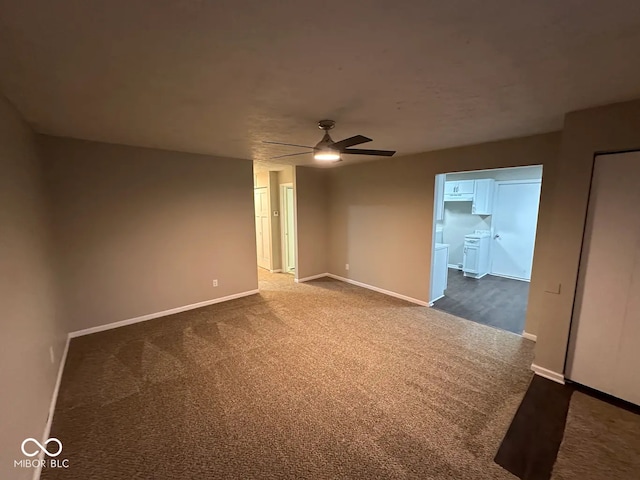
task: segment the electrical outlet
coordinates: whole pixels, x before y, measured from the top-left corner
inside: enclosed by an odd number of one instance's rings
[[[213,287],[218,287],[218,280],[216,279],[214,279],[212,283],[213,285]]]
[[[53,365],[55,361],[55,358],[53,346],[50,346],[49,350],[50,356],[50,360]]]
[[[345,264],[345,270],[347,270],[348,272],[349,268],[349,264],[347,264],[349,263]]]

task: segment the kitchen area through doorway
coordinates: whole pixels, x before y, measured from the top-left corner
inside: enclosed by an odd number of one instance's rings
[[[430,301],[432,307],[466,319],[525,336],[524,328],[534,250],[542,176],[542,166],[527,166],[436,175]]]

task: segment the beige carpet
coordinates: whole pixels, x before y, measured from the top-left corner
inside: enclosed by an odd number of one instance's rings
[[[577,391],[572,396],[567,419],[564,438],[560,448],[552,476],[552,480],[576,480],[591,479],[614,480],[638,480],[640,476],[640,416]]]
[[[329,279],[295,285],[289,275],[260,273],[261,294],[72,340],[51,432],[65,444],[62,456],[70,461],[67,470],[44,470],[42,479],[93,479],[174,478],[179,479],[328,478],[515,479],[492,460],[529,383],[533,344],[515,335]]]

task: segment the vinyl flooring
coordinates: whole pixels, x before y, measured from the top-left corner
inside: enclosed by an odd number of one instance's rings
[[[445,291],[445,296],[434,303],[434,308],[468,320],[498,328],[518,334],[522,334],[524,327],[529,288],[529,282],[488,275],[480,279],[464,277],[462,271],[450,268],[448,275],[448,287]]]

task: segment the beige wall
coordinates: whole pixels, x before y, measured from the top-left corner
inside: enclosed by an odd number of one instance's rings
[[[4,97],[0,96],[0,263],[0,303],[3,309],[0,330],[0,479],[31,478],[33,473],[30,469],[15,469],[12,461],[25,458],[20,451],[21,442],[29,436],[41,440],[45,427],[49,408],[66,337],[66,329],[56,312],[53,272],[48,231],[49,224],[35,136]],[[54,362],[50,360],[50,345],[54,350]]]
[[[329,272],[420,300],[428,301],[429,292],[432,233],[434,184],[435,174],[452,172],[539,164],[545,165],[531,291],[534,295],[543,290],[542,272],[536,264],[538,250],[554,246],[549,239],[549,220],[553,205],[552,201],[555,170],[561,138],[560,132],[427,153],[331,169],[329,216]],[[535,334],[539,317],[527,317],[526,330]],[[351,266],[348,272],[344,267],[347,262]]]
[[[278,172],[269,172],[269,182],[270,212],[271,246],[272,270],[278,270],[282,268],[282,252],[281,235],[280,212],[280,189],[278,181]],[[279,212],[277,216],[274,213],[275,211]]]
[[[293,183],[294,179],[294,168],[291,166],[287,166],[282,170],[277,172],[278,174],[278,183],[280,184]]]
[[[62,299],[71,332],[247,291],[257,288],[254,212],[252,189],[252,163],[247,161],[41,136],[39,140],[45,153],[53,214],[54,236],[62,285]],[[218,279],[219,287],[212,287],[212,279]]]
[[[595,153],[614,152],[640,149],[640,100],[570,113],[566,116],[556,178],[556,186],[548,237],[554,240],[535,258],[540,264],[538,280],[543,287],[529,307],[528,316],[531,321],[539,324],[535,360],[537,365],[559,373],[563,373],[565,363],[584,227],[594,157]],[[551,293],[559,286],[561,293]]]
[[[296,278],[301,279],[315,275],[326,273],[328,266],[328,179],[328,171],[324,169],[298,166],[295,169],[295,177],[294,186],[296,198],[297,256],[296,265]]]

